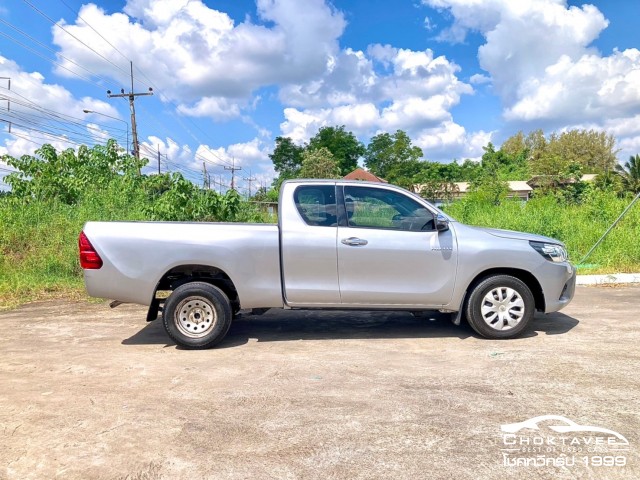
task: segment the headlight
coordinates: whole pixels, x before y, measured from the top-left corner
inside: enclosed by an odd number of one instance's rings
[[[562,245],[541,242],[529,241],[530,245],[539,253],[549,261],[558,262],[563,262],[567,260],[567,253],[564,247],[560,246]]]

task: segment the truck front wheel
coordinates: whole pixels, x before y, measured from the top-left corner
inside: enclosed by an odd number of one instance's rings
[[[229,299],[222,290],[210,284],[202,282],[189,282],[175,289],[166,301],[163,310],[163,321],[166,332],[178,345],[192,349],[200,349],[209,348],[220,342],[226,335],[230,327],[233,315]]]
[[[471,290],[466,307],[466,316],[470,325],[476,332],[484,337],[492,339],[503,339],[516,337],[525,329],[533,317],[535,308],[535,300],[530,290],[526,284],[517,278],[507,275],[493,275],[482,280]]]

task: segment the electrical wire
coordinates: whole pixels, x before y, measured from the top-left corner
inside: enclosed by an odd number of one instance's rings
[[[130,59],[126,56],[106,38],[87,21],[79,15],[79,11],[77,11],[67,4],[64,0],[59,1],[64,5],[71,11],[76,14],[79,19],[81,20],[99,36],[111,47],[122,56],[125,60],[130,61]]]
[[[73,71],[61,64],[52,60],[26,45],[7,34],[0,31],[0,35],[10,39],[10,40],[43,59],[59,67],[68,71],[74,75],[78,76],[81,79],[88,82],[98,86],[99,88],[103,88],[98,84],[94,83],[92,80],[77,73]]]
[[[22,35],[43,48],[51,52],[85,71],[93,76],[98,78],[104,82],[108,82],[106,78],[92,71],[61,54],[17,27],[4,19],[0,18],[0,22]],[[50,59],[45,57],[30,49],[29,50],[53,64],[66,69],[75,75],[76,73],[60,64]],[[21,46],[28,48],[17,40],[1,31],[0,33],[4,36],[8,38]],[[85,77],[81,77],[79,78],[85,79]],[[88,80],[92,83],[94,82]]]
[[[136,67],[134,68],[142,77],[146,79],[156,92],[160,92],[161,99],[171,104],[174,108],[170,113],[175,118],[177,122],[192,138],[216,160],[212,160],[197,152],[194,153],[194,158],[205,162],[216,167],[225,166],[234,166],[236,162],[231,162],[222,158],[203,142],[198,137],[182,120],[180,116],[176,113],[178,105],[163,94],[160,91],[140,68]],[[54,25],[62,30],[78,42],[128,77],[130,73],[122,68],[87,44],[39,9],[28,0],[22,1]],[[113,49],[125,59],[129,60],[123,53],[95,28],[88,22],[80,16],[79,12],[70,7],[64,0],[60,0],[68,9],[77,14],[77,17],[89,27]],[[102,86],[64,66],[45,57],[24,44],[20,44],[25,48],[44,58],[54,64],[69,71],[80,78],[102,89]],[[103,82],[107,81],[105,78],[85,68],[71,60],[61,55],[61,57],[73,64],[83,69]],[[24,32],[5,21],[2,22],[28,38],[46,48],[49,48]],[[46,135],[50,135],[55,138],[61,138],[70,143],[75,143],[64,135],[57,135],[49,131],[39,131]],[[191,125],[202,133],[208,135],[189,116],[187,119]],[[79,132],[63,128],[60,131],[74,134],[76,139],[83,138]],[[201,175],[201,172],[185,170],[189,175]],[[27,126],[21,125],[22,127],[35,131],[40,130]],[[154,122],[158,123],[155,115],[149,115]],[[63,114],[46,112],[46,114],[54,116]],[[18,117],[23,122],[30,124],[24,117]],[[17,42],[13,37],[0,33]],[[176,165],[176,168],[184,169],[185,167]],[[95,136],[89,135],[88,138],[96,139]],[[173,133],[169,131],[169,139]],[[163,125],[159,125],[164,129],[167,130]],[[143,110],[147,111],[142,105]],[[31,123],[32,126],[37,123]],[[104,138],[100,136],[97,138]],[[85,121],[80,119],[76,120]]]
[[[128,128],[114,127],[99,123],[87,124],[86,120],[42,107],[32,102],[16,92],[7,90],[7,91],[17,95],[26,100],[21,100],[15,97],[0,94],[0,100],[4,99],[24,108],[20,110],[15,109],[2,112],[3,116],[0,119],[10,124],[27,128],[38,127],[49,134],[59,134],[72,133],[76,139],[95,141],[104,138],[103,131],[111,137],[124,144]]]
[[[24,0],[22,1],[38,13],[45,18],[55,26],[59,28],[91,51],[114,67],[122,72],[127,76],[129,76],[129,72],[125,70],[110,60],[108,59],[67,30],[57,22],[50,17],[32,4],[29,0]]]
[[[69,142],[81,145],[83,141],[89,140],[93,142],[104,139],[104,135],[96,133],[91,133],[91,127],[89,133],[81,132],[67,128],[57,127],[55,129],[46,124],[10,121],[0,117],[0,121],[4,121],[20,129],[33,131],[45,134],[57,138],[64,138]]]

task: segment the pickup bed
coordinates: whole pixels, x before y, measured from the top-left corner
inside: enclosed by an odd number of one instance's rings
[[[86,289],[91,296],[150,306],[147,320],[156,320],[160,311],[167,334],[180,345],[191,348],[208,348],[223,340],[235,315],[243,308],[259,313],[271,308],[401,310],[416,312],[435,310],[449,312],[457,325],[464,317],[478,334],[488,338],[512,338],[523,332],[537,311],[548,313],[560,310],[572,300],[575,287],[575,268],[568,262],[564,245],[557,240],[533,234],[472,227],[457,222],[420,197],[401,188],[385,184],[336,180],[297,180],[285,182],[281,187],[278,225],[223,223],[143,222],[88,222],[78,238]]]

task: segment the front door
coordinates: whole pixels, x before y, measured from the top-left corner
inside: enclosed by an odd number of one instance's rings
[[[361,186],[344,186],[344,199],[347,216],[347,226],[339,226],[337,235],[338,271],[342,305],[348,306],[401,306],[432,307],[448,304],[451,300],[455,279],[457,251],[453,234],[450,230],[438,232],[435,228],[434,214],[415,199],[396,190]]]

